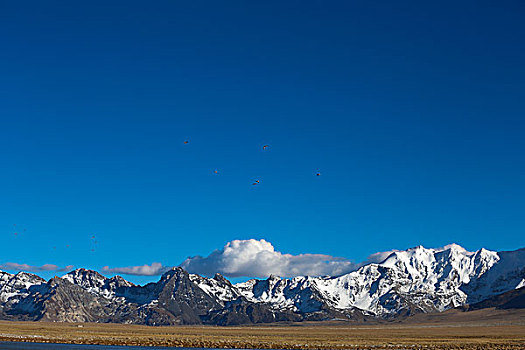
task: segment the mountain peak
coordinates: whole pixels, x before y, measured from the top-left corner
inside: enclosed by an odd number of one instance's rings
[[[472,252],[470,252],[460,245],[455,243],[451,243],[443,247],[435,249],[437,252],[444,251],[450,250],[451,251],[464,253],[475,254]]]
[[[80,278],[82,279],[101,280],[106,280],[107,278],[96,271],[83,268],[78,268],[64,275],[63,278],[71,278],[76,279]]]
[[[230,283],[224,276],[219,273],[216,273],[213,278],[215,280],[222,283]]]
[[[103,277],[100,273],[94,270],[82,268],[78,268],[74,270],[67,273],[67,274],[78,275],[92,275],[101,276]]]
[[[179,276],[177,277],[185,276],[189,276],[189,273],[181,267],[179,266],[175,266],[177,267],[173,267],[167,271],[162,274],[161,279],[161,280],[165,280],[170,278],[174,276]]]
[[[40,279],[41,277],[35,274],[23,271],[20,271],[13,276],[16,276],[18,278],[23,277],[36,278]]]

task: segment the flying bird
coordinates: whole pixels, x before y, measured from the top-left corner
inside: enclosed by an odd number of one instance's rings
[[[267,150],[265,149],[269,147],[269,145],[264,145],[263,148],[263,150]]]
[[[255,180],[255,182],[251,184],[253,185],[257,185],[261,182],[259,180]]]
[[[321,174],[322,173],[318,172],[317,171],[316,176],[321,176]]]
[[[184,140],[184,144],[188,144],[190,142],[186,140],[185,142]]]
[[[214,173],[217,174],[219,173],[218,170],[214,170]]]

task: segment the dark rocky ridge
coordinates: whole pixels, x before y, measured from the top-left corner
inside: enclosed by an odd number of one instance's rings
[[[480,302],[468,305],[463,306],[461,309],[468,311],[478,310],[483,309],[489,308],[506,309],[521,309],[525,308],[525,287],[522,287],[515,290],[510,291],[494,296]]]
[[[136,286],[117,276],[108,279],[94,271],[79,269],[74,271],[62,278],[56,277],[46,282],[33,274],[33,284],[26,289],[24,284],[18,284],[18,294],[10,297],[8,302],[2,303],[0,318],[8,320],[22,320],[64,322],[108,322],[155,325],[200,324],[233,325],[257,323],[267,323],[285,321],[322,320],[348,316],[323,304],[319,297],[316,297],[317,310],[309,313],[299,313],[288,309],[276,310],[270,304],[252,302],[241,296],[226,302],[205,292],[191,279],[189,274],[181,268],[176,268],[165,273],[158,282],[148,284],[144,286]],[[223,287],[234,288],[228,280],[217,274],[213,279]]]

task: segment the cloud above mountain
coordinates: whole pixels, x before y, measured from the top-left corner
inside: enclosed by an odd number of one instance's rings
[[[72,270],[74,266],[70,265],[64,267],[60,267],[56,265],[52,264],[46,264],[39,266],[34,266],[32,265],[15,263],[11,262],[6,262],[8,263],[0,264],[0,270],[16,271],[37,272],[53,271],[60,272],[66,272]]]
[[[144,276],[149,276],[160,275],[172,268],[168,266],[163,266],[161,263],[155,262],[150,265],[133,266],[123,267],[110,268],[109,266],[105,266],[102,268],[102,272],[112,274],[122,274]]]
[[[190,272],[205,275],[212,275],[218,273],[228,277],[256,277],[263,278],[273,274],[283,277],[293,277],[301,275],[317,276],[324,275],[340,275],[354,270],[356,265],[347,259],[320,254],[303,254],[295,255],[278,252],[271,243],[265,240],[248,239],[250,240],[236,240],[229,242],[221,249],[216,250],[206,257],[199,256],[189,257],[180,266]]]

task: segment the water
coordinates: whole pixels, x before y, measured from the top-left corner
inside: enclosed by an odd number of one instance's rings
[[[121,346],[99,345],[81,345],[67,344],[45,343],[10,342],[0,342],[0,350],[54,350],[52,349],[61,350],[143,350],[168,349],[172,350],[176,349],[181,350],[211,350],[213,349],[195,348],[152,347],[132,346]]]

